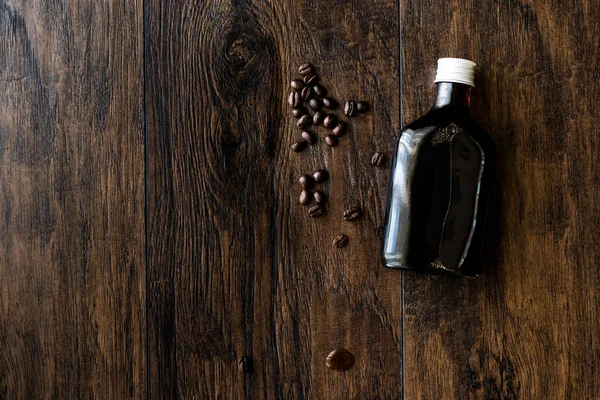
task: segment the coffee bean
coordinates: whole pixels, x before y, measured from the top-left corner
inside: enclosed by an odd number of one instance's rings
[[[303,131],[301,135],[302,139],[311,145],[316,143],[317,139],[316,135],[313,132],[309,131]]]
[[[326,366],[332,370],[341,372],[346,371],[352,368],[355,363],[355,359],[354,355],[347,350],[343,349],[336,349],[329,354],[326,359]]]
[[[353,117],[356,113],[356,104],[354,101],[350,100],[351,101],[346,102],[344,109],[344,114],[349,117]]]
[[[338,248],[342,248],[346,246],[349,240],[347,236],[343,234],[341,234],[336,237],[335,238],[333,242],[333,246]]]
[[[365,113],[369,111],[370,109],[370,105],[368,102],[364,101],[361,101],[356,103],[356,111],[363,113]]]
[[[329,174],[327,170],[323,169],[316,171],[313,175],[314,180],[318,183],[322,183],[328,180],[329,176]]]
[[[326,201],[326,197],[324,193],[321,191],[318,190],[314,192],[313,197],[314,197],[315,203],[323,206],[324,205]]]
[[[313,88],[314,93],[318,96],[323,97],[326,95],[327,91],[325,87],[319,84],[315,84]]]
[[[301,96],[304,101],[306,101],[311,98],[312,94],[313,91],[311,87],[307,86],[303,88],[301,92]]]
[[[243,372],[247,372],[251,370],[252,368],[252,362],[251,358],[247,356],[242,356],[238,361],[238,369]]]
[[[313,124],[317,126],[322,124],[326,116],[324,112],[320,111],[316,111],[313,116]]]
[[[322,104],[320,99],[316,98],[312,98],[309,103],[310,108],[315,111],[319,110],[321,108]]]
[[[340,121],[335,127],[332,132],[335,136],[339,137],[344,135],[346,133],[347,127],[346,123],[342,121]]]
[[[337,108],[338,106],[338,104],[336,100],[330,97],[327,97],[323,98],[323,105],[327,108],[332,110]]]
[[[303,108],[295,108],[292,110],[292,114],[295,118],[299,118],[306,114],[306,110]]]
[[[299,178],[299,182],[302,187],[307,190],[309,190],[313,188],[315,184],[315,182],[312,176],[308,175],[303,175]]]
[[[372,165],[377,167],[381,167],[385,162],[385,156],[383,153],[377,152],[372,156],[371,163]]]
[[[339,141],[336,136],[331,135],[327,135],[325,139],[326,144],[331,147],[334,147],[338,145]]]
[[[299,142],[297,142],[291,145],[291,147],[292,151],[296,152],[300,152],[306,149],[307,145],[307,143],[303,141]]]
[[[310,127],[312,123],[312,119],[310,115],[304,115],[298,120],[297,125],[300,129],[306,129]]]
[[[328,114],[326,118],[325,118],[323,122],[323,126],[328,129],[332,129],[336,126],[338,121],[336,116],[333,114]]]
[[[358,207],[352,207],[346,210],[345,209],[343,216],[346,221],[351,221],[356,219],[360,217],[362,213],[362,210]]]
[[[296,92],[291,92],[288,97],[288,101],[289,105],[295,108],[296,108],[300,105],[301,101],[301,95]]]
[[[318,205],[313,205],[309,210],[309,215],[314,218],[318,217],[322,215],[324,211],[324,209],[322,206]]]
[[[308,205],[311,201],[313,197],[313,194],[309,191],[305,190],[301,192],[299,199],[300,204],[304,205]]]
[[[298,91],[302,90],[304,87],[305,86],[303,81],[299,79],[294,79],[293,81],[292,79],[290,86],[293,90]]]
[[[304,84],[308,85],[313,86],[317,83],[318,79],[318,76],[314,73],[308,73],[304,78]]]
[[[306,63],[304,64],[303,64],[299,67],[298,72],[301,75],[307,75],[314,72],[314,67],[310,63]]]

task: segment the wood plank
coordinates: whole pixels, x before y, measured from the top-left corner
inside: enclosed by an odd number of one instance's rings
[[[0,181],[0,399],[144,398],[146,393],[144,218],[144,146],[142,100],[142,1],[108,1],[14,0],[0,3]]]
[[[472,281],[405,274],[406,399],[458,398],[591,399],[600,398],[600,297],[597,290],[600,281],[598,233],[600,229],[599,170],[600,138],[595,129],[600,121],[597,96],[599,90],[597,62],[600,12],[597,1],[476,2],[467,0],[402,2],[401,6],[403,73],[403,116],[406,123],[427,111],[434,98],[433,80],[436,59],[447,55],[474,59],[481,66],[473,106],[475,117],[494,138],[499,149],[498,194],[496,228],[498,233],[492,237],[486,275]]]
[[[148,1],[147,20],[149,155],[150,394],[165,398],[327,398],[395,398],[401,394],[401,275],[396,271],[384,270],[379,261],[380,231],[383,224],[389,172],[372,168],[369,160],[376,149],[391,150],[399,128],[397,3],[393,1],[331,3],[323,1],[248,1],[176,2]],[[291,153],[290,146],[300,135],[286,102],[289,83],[301,62],[314,62],[324,84],[340,102],[351,98],[371,101],[374,111],[352,121],[349,132],[333,150],[324,146],[325,129],[318,128],[319,143],[300,154]],[[298,202],[298,176],[326,167],[333,177],[324,187],[330,198],[327,215],[313,220]],[[330,350],[344,347],[356,356],[356,366],[344,373],[327,370],[324,362]],[[342,221],[343,207],[358,204],[364,208],[365,217],[352,223]],[[332,239],[342,231],[351,238],[347,249],[333,249]],[[245,355],[252,359],[253,369],[246,373],[238,371],[237,360]]]

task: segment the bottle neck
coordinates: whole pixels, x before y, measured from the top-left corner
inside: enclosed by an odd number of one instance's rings
[[[439,82],[437,85],[437,92],[433,107],[433,110],[447,106],[452,106],[462,108],[468,108],[470,104],[471,86],[463,84],[450,82]]]

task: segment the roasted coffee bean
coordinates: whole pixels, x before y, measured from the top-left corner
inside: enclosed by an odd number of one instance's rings
[[[299,178],[299,182],[302,187],[307,190],[309,190],[313,188],[315,184],[315,182],[312,176],[308,175],[303,175]]]
[[[308,205],[311,201],[313,197],[313,194],[309,191],[305,190],[303,191],[302,191],[299,197],[299,200],[300,204],[304,205]]]
[[[308,86],[307,86],[302,89],[301,94],[302,99],[305,101],[309,100],[312,96],[313,92],[312,88]]]
[[[335,136],[339,137],[344,135],[346,133],[347,127],[346,123],[342,121],[340,121],[335,127],[332,132]]]
[[[313,205],[309,210],[309,215],[314,218],[322,215],[324,211],[324,209],[322,206],[318,205]]]
[[[291,147],[292,151],[296,152],[300,152],[306,149],[307,145],[307,143],[303,141],[299,142],[297,142],[291,145]]]
[[[338,248],[342,248],[346,246],[349,240],[347,236],[343,234],[340,234],[335,238],[333,242],[333,246]]]
[[[358,207],[351,207],[344,211],[344,212],[343,216],[346,221],[351,221],[356,219],[360,217],[362,213],[362,210]]]
[[[292,79],[290,86],[293,90],[298,91],[302,90],[304,87],[305,86],[303,81],[300,79],[294,79],[293,81]]]
[[[300,105],[301,101],[301,97],[299,93],[295,92],[291,92],[288,97],[288,101],[289,105],[295,108],[296,108]]]
[[[385,156],[383,153],[377,152],[372,156],[371,163],[372,165],[377,167],[381,167],[385,162]]]
[[[314,68],[312,64],[308,63],[305,63],[300,66],[298,70],[298,73],[302,75],[307,75],[314,72]]]
[[[318,76],[314,73],[308,73],[304,78],[304,84],[308,85],[313,86],[317,83],[318,79]]]
[[[315,84],[313,88],[314,93],[318,96],[323,97],[326,95],[327,91],[325,87],[319,84]]]
[[[347,350],[343,349],[336,349],[329,354],[326,359],[326,366],[332,370],[341,372],[346,371],[352,368],[355,363],[355,359],[354,355]]]
[[[314,180],[318,183],[322,183],[328,180],[329,176],[329,174],[327,170],[323,169],[316,171],[313,175]]]
[[[356,103],[356,111],[363,113],[365,113],[369,111],[370,109],[370,105],[368,102],[364,101],[361,101]]]
[[[338,104],[336,100],[330,97],[327,97],[323,98],[323,104],[326,108],[331,109],[336,109],[338,106]]]
[[[298,120],[297,125],[300,129],[306,129],[310,127],[312,123],[312,119],[310,115],[304,115]]]
[[[302,139],[311,145],[316,143],[317,139],[316,135],[313,132],[309,131],[303,131],[301,135]]]
[[[324,120],[323,122],[323,126],[328,129],[332,129],[336,126],[338,121],[336,116],[333,114],[328,114]]]
[[[314,199],[316,204],[323,205],[325,204],[326,200],[325,194],[321,191],[318,190],[314,192],[313,197]]]
[[[323,122],[326,116],[326,115],[324,112],[320,111],[316,111],[313,116],[313,124],[317,126],[321,125]]]
[[[354,101],[350,100],[351,101],[346,102],[344,109],[344,114],[349,117],[353,117],[356,113],[357,112],[356,108],[356,104]]]
[[[315,111],[317,111],[321,108],[322,104],[321,100],[317,98],[312,98],[309,103],[310,108]]]
[[[339,141],[337,137],[332,135],[327,135],[325,139],[326,144],[331,147],[334,147],[338,145]]]
[[[252,360],[251,358],[247,356],[242,356],[238,361],[238,369],[243,372],[247,372],[251,370],[252,368]]]
[[[299,118],[306,114],[306,110],[303,108],[295,108],[292,110],[292,114],[295,118]]]

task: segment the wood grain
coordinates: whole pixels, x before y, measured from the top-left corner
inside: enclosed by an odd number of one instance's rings
[[[403,118],[405,123],[426,112],[433,99],[433,80],[436,58],[446,56],[464,57],[475,60],[481,66],[473,106],[476,119],[495,139],[499,152],[496,234],[492,238],[486,275],[476,280],[468,281],[405,274],[405,390],[407,399],[542,399],[595,399],[600,397],[600,298],[596,289],[600,283],[598,232],[600,228],[598,169],[600,139],[596,131],[600,116],[597,105],[598,77],[597,61],[600,12],[597,2],[519,1],[496,2],[407,0],[401,2],[403,75]]]
[[[13,0],[0,3],[0,189],[0,399],[144,398],[146,394],[145,288],[144,237],[144,142],[142,126],[142,1],[107,1]]]
[[[370,156],[381,147],[391,149],[399,128],[398,8],[394,1],[279,1],[147,2],[147,48],[149,227],[150,367],[151,395],[162,398],[334,399],[397,398],[402,394],[401,275],[379,266],[380,229],[383,222],[389,173],[370,167]],[[371,101],[374,111],[351,121],[350,131],[333,150],[324,146],[325,129],[318,128],[319,143],[300,154],[291,153],[289,146],[301,136],[287,104],[288,85],[300,63],[314,62],[323,83],[340,102],[351,98]],[[326,216],[312,220],[299,202],[298,176],[326,167],[331,173],[331,181],[323,186],[330,199]],[[357,364],[345,374],[325,368],[326,355],[340,346],[355,354]],[[365,217],[352,223],[342,221],[344,207],[362,205]],[[350,236],[348,248],[334,249],[331,242],[340,232]],[[253,370],[245,373],[238,370],[237,360],[244,355],[252,358]]]

